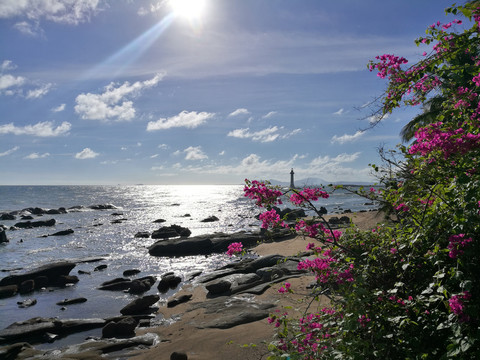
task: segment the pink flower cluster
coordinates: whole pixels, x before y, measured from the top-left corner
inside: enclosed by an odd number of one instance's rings
[[[280,287],[278,290],[279,293],[286,293],[292,291],[290,290],[291,284],[287,282],[283,285],[285,286]]]
[[[342,284],[346,282],[354,282],[352,271],[354,267],[351,263],[346,270],[341,271],[331,266],[339,261],[331,257],[321,257],[323,258],[318,257],[312,260],[307,259],[300,262],[297,267],[298,270],[309,270],[315,273],[317,281],[321,283],[325,283],[333,281],[338,284]]]
[[[250,182],[247,178],[245,181],[247,185],[244,188],[244,196],[256,201],[256,205],[260,207],[271,205],[283,204],[280,198],[283,194],[280,190],[273,189],[268,186],[264,183],[254,180]]]
[[[450,308],[453,313],[458,316],[460,321],[462,322],[466,322],[470,320],[470,318],[467,314],[463,313],[465,308],[464,301],[467,301],[471,299],[471,295],[468,291],[464,291],[463,294],[459,295],[454,295],[448,300]]]
[[[231,257],[233,255],[237,254],[242,253],[243,249],[243,244],[239,242],[233,242],[235,243],[231,243],[228,247],[227,255]]]
[[[319,227],[323,232],[325,229],[323,225],[324,224],[316,223],[309,224],[303,220],[299,220],[295,226],[295,230],[298,232],[305,231],[306,235],[312,238],[316,237],[318,235],[318,231]]]
[[[372,320],[365,315],[362,315],[362,316],[358,318],[358,321],[362,327],[366,327],[367,323],[371,321]]]
[[[399,204],[399,205],[395,207],[395,210],[399,211],[408,212],[410,210],[409,206],[404,203],[403,203]]]
[[[475,134],[467,133],[461,128],[454,130],[445,131],[441,129],[443,122],[438,122],[426,127],[419,129],[415,134],[417,142],[410,147],[409,152],[411,154],[420,154],[424,157],[434,151],[441,151],[446,159],[450,157],[453,154],[463,155],[472,150],[480,148],[480,134],[476,135]]]
[[[409,62],[405,58],[396,56],[391,54],[384,54],[375,58],[380,62],[375,64],[370,64],[370,72],[377,68],[378,72],[377,76],[383,79],[384,78],[390,75],[396,74],[400,69],[402,64],[405,64]]]
[[[329,194],[326,192],[318,188],[311,189],[309,188],[304,188],[304,189],[297,193],[293,193],[290,197],[290,201],[294,204],[298,206],[299,206],[309,201],[318,201],[319,198],[323,198],[325,199],[329,198]]]
[[[464,254],[463,248],[469,243],[473,241],[472,238],[465,238],[465,234],[460,234],[456,235],[453,235],[449,237],[449,243],[447,247],[450,251],[449,252],[449,257],[453,259],[455,259],[460,255]]]
[[[262,222],[261,228],[267,229],[271,226],[273,227],[277,226],[281,226],[287,228],[288,228],[288,225],[281,219],[279,215],[274,208],[273,210],[267,211],[259,215],[259,218]]]

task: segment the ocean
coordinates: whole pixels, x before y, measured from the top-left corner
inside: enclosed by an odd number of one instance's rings
[[[187,281],[189,274],[200,271],[208,271],[233,261],[228,256],[221,254],[175,258],[152,257],[148,253],[148,247],[157,240],[149,238],[136,238],[134,234],[145,231],[151,232],[161,227],[174,224],[189,228],[193,236],[217,232],[258,231],[259,223],[255,218],[259,211],[250,200],[243,196],[243,185],[200,185],[196,186],[178,185],[135,185],[131,186],[0,186],[0,214],[31,208],[56,209],[63,207],[69,211],[65,214],[34,216],[34,220],[56,219],[55,226],[29,229],[7,230],[8,243],[0,244],[0,278],[16,273],[20,273],[44,264],[64,260],[75,260],[101,256],[103,261],[80,263],[70,272],[81,280],[75,285],[60,289],[42,291],[0,299],[0,330],[16,321],[22,321],[35,317],[80,318],[106,318],[120,315],[119,310],[138,296],[125,293],[97,290],[101,283],[121,276],[125,269],[139,269],[138,277],[152,275],[158,278],[164,273],[173,271]],[[329,213],[340,213],[346,209],[356,211],[373,209],[371,204],[364,199],[342,190],[333,192],[330,198],[319,201],[317,205],[326,207]],[[101,328],[89,332],[72,335],[51,345],[45,343],[42,348],[57,347],[70,343],[81,342],[88,336],[101,336]],[[85,303],[68,306],[64,309],[56,303],[67,298],[71,298],[84,297],[89,300]],[[20,309],[16,303],[30,298],[37,298],[37,305]],[[75,231],[71,235],[41,237],[67,228]],[[116,209],[94,210],[89,206],[111,204]],[[2,220],[0,224],[9,228],[21,219],[17,215],[16,220]],[[171,290],[165,294],[160,294],[162,301],[173,295],[176,290]],[[209,216],[215,216],[220,220],[213,222],[200,222]],[[104,271],[93,271],[100,264],[108,265]],[[155,285],[146,295],[158,292]],[[165,219],[164,223],[154,223],[158,219]],[[79,270],[88,274],[79,274]],[[163,319],[155,319],[161,323]]]

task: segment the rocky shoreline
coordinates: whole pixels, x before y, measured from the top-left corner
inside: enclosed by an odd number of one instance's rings
[[[158,279],[154,276],[133,277],[140,271],[135,269],[125,272],[123,276],[97,285],[97,290],[127,292],[138,297],[125,306],[117,317],[85,319],[34,318],[12,324],[0,331],[0,358],[17,359],[45,358],[54,353],[57,359],[71,358],[72,351],[83,359],[115,358],[129,350],[154,347],[164,340],[151,328],[151,320],[168,310],[189,306],[187,312],[199,311],[210,315],[210,319],[192,323],[196,329],[228,329],[265,319],[277,305],[271,301],[258,301],[255,297],[264,293],[274,285],[306,274],[297,270],[297,263],[312,254],[302,252],[294,256],[272,255],[244,258],[208,273],[192,274],[191,279],[183,279],[174,273],[166,272]],[[261,232],[252,233],[240,232],[232,234],[218,233],[191,237],[188,228],[173,225],[169,227],[162,227],[152,233],[136,233],[136,237],[150,237],[158,240],[147,249],[151,256],[172,257],[196,255],[206,255],[225,252],[231,242],[241,242],[247,247],[254,247],[266,239]],[[78,277],[69,273],[81,262],[95,262],[104,258],[92,258],[75,261],[65,261],[44,265],[30,271],[11,275],[0,279],[0,298],[13,296],[17,293],[34,295],[36,291],[42,291],[71,286],[79,281]],[[102,329],[102,338],[89,338],[85,343],[72,345],[62,349],[46,350],[35,349],[36,345],[48,342],[54,342],[58,339],[93,328]],[[159,295],[171,289],[176,289],[182,281],[191,283],[190,287],[186,287],[165,302],[160,302]],[[71,298],[56,304],[64,306],[85,302],[87,298]],[[40,224],[25,218],[21,226],[51,226],[52,220]],[[268,241],[284,241],[292,239],[291,233],[283,232]],[[196,288],[203,289],[205,297],[202,301],[195,301]],[[28,299],[18,306],[35,306],[36,299]],[[94,209],[105,210],[114,209],[113,205],[97,205]],[[337,217],[331,220],[336,225],[351,220]],[[180,360],[190,358],[180,350],[175,352]],[[46,214],[49,210],[34,208],[32,213]],[[156,286],[157,293],[144,295]],[[0,215],[9,219],[18,214]],[[59,213],[73,211],[60,208]],[[71,232],[67,231],[57,236],[65,236]],[[176,322],[172,318],[165,322]],[[216,221],[211,217],[207,221]]]

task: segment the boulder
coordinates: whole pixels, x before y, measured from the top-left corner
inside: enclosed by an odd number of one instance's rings
[[[24,308],[28,307],[33,306],[37,303],[37,300],[35,299],[25,299],[27,300],[17,302],[18,307],[20,308]]]
[[[110,322],[105,325],[102,330],[102,337],[105,338],[131,337],[135,336],[135,329],[138,324],[138,320],[132,317],[128,316],[116,322]]]
[[[13,296],[17,294],[18,290],[18,286],[16,285],[8,285],[4,286],[0,286],[0,299]]]
[[[207,284],[206,287],[209,296],[213,296],[217,295],[226,294],[230,292],[231,286],[232,284],[228,281],[222,279],[220,280],[214,281]]]
[[[99,205],[95,205],[89,206],[90,209],[97,210],[108,210],[117,209],[117,207],[111,204],[97,204]]]
[[[60,275],[52,284],[53,286],[62,287],[68,286],[66,285],[68,284],[74,284],[78,282],[79,280],[79,278],[77,276],[73,275]]]
[[[4,221],[7,220],[5,221],[11,220],[15,220],[15,216],[12,214],[6,213],[2,213],[0,216],[0,220]]]
[[[2,229],[0,229],[0,243],[2,243],[9,242],[8,237],[7,239],[6,232]]]
[[[54,226],[56,222],[55,219],[48,219],[50,220],[30,221],[19,222],[14,225],[14,226],[18,228],[26,228],[45,227],[49,227]]]
[[[150,233],[148,232],[138,232],[133,236],[136,238],[148,238],[150,237]]]
[[[191,299],[193,295],[191,294],[185,294],[181,296],[168,301],[167,303],[167,307],[169,308],[174,307],[180,304],[187,302]]]
[[[101,271],[106,269],[107,267],[107,265],[105,264],[101,264],[103,265],[100,265],[94,268],[94,271]]]
[[[128,269],[130,270],[126,270],[123,272],[123,276],[132,276],[137,274],[141,272],[140,270],[136,269]]]
[[[213,216],[210,216],[200,221],[201,222],[205,223],[210,222],[220,221],[219,220],[219,218],[215,216],[211,215]]]
[[[159,301],[160,297],[157,295],[148,295],[141,298],[135,300],[128,304],[123,308],[119,311],[123,315],[134,315],[141,314],[150,313],[153,311],[150,307],[154,304]]]
[[[49,284],[49,280],[47,276],[38,276],[34,278],[35,285],[35,289],[37,290],[47,287]]]
[[[63,306],[75,304],[83,303],[87,301],[87,299],[82,297],[78,298],[70,299],[65,299],[61,301],[56,303],[56,305]]]
[[[54,215],[62,214],[66,214],[67,212],[65,208],[62,207],[58,209],[50,209],[45,211],[45,214]]]
[[[163,223],[167,221],[164,219],[158,219],[153,221],[155,223]]]
[[[66,229],[68,230],[64,230],[48,235],[51,236],[62,236],[69,235],[74,233],[74,230],[72,229]]]
[[[11,360],[17,359],[17,355],[18,355],[25,350],[29,349],[33,349],[31,345],[25,342],[20,342],[14,344],[1,347],[0,348],[0,359]]]
[[[115,278],[117,279],[110,280],[105,282],[100,285],[99,290],[119,291],[126,290],[130,287],[132,282],[130,279],[124,278]]]
[[[164,293],[168,291],[168,289],[174,289],[179,285],[182,280],[181,277],[177,276],[172,273],[167,273],[163,275],[162,276],[159,283],[157,287],[160,292]]]
[[[151,235],[153,239],[166,239],[176,237],[187,237],[191,235],[191,231],[187,228],[177,225],[173,224],[173,225],[166,227],[165,226],[155,231]]]
[[[21,294],[27,294],[33,292],[35,288],[35,284],[34,280],[30,279],[29,279],[20,283],[20,284],[18,287],[18,292]]]
[[[186,353],[182,352],[173,352],[170,356],[170,360],[188,360],[188,357]]]

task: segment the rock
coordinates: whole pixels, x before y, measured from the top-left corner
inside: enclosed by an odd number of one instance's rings
[[[100,265],[94,268],[94,271],[99,271],[103,270],[107,268],[107,265],[105,264],[101,264],[103,265]]]
[[[54,226],[56,222],[55,219],[44,220],[36,221],[31,221],[19,222],[14,225],[15,227],[20,228],[26,228],[45,227],[49,227]]]
[[[49,284],[49,280],[47,276],[38,276],[34,278],[35,285],[35,289],[37,290],[47,287]]]
[[[128,269],[130,270],[126,270],[123,272],[123,276],[132,276],[137,274],[141,272],[140,270],[136,269]]]
[[[123,213],[119,213],[115,212],[110,215],[112,216],[123,216]]]
[[[33,306],[37,303],[37,300],[35,299],[25,299],[27,300],[17,302],[18,307],[20,308],[24,308],[28,307]]]
[[[150,308],[152,305],[159,301],[160,297],[157,295],[148,295],[141,298],[135,300],[128,304],[123,308],[119,311],[123,315],[132,315],[150,313],[152,312]]]
[[[4,286],[0,286],[0,299],[13,296],[17,294],[18,290],[18,286],[16,285],[8,285]]]
[[[66,214],[67,212],[65,208],[62,207],[58,209],[50,209],[46,211],[45,210],[45,214],[55,215],[60,214]]]
[[[87,299],[82,297],[78,298],[70,299],[65,299],[61,301],[56,303],[56,305],[62,306],[65,305],[70,305],[74,304],[83,303],[87,301]]]
[[[0,331],[0,343],[11,343],[17,340],[27,341],[30,343],[36,343],[43,342],[46,333],[51,333],[61,336],[105,326],[105,320],[101,319],[64,319],[60,320],[56,318],[43,318],[37,317],[21,322],[17,322],[12,324]]]
[[[21,215],[21,220],[33,220],[34,218],[30,215],[23,215],[22,217]]]
[[[138,321],[132,317],[126,317],[116,322],[110,322],[105,325],[102,330],[102,337],[106,338],[119,337],[131,337],[135,336],[135,329],[138,325]]]
[[[153,239],[166,239],[174,237],[187,237],[191,235],[191,231],[187,228],[177,225],[174,224],[168,227],[162,227],[159,229],[155,231],[151,235]]]
[[[138,232],[133,236],[136,238],[148,238],[150,237],[150,233],[148,232]]]
[[[130,279],[124,278],[115,278],[117,279],[110,280],[105,282],[100,285],[99,290],[103,290],[116,291],[126,290],[130,287],[132,282]]]
[[[188,360],[188,355],[182,352],[173,352],[170,356],[170,360]]]
[[[30,279],[22,282],[18,287],[18,292],[21,294],[25,294],[33,292],[35,288],[35,284],[34,280]]]
[[[226,294],[230,291],[231,287],[232,284],[228,281],[224,280],[217,280],[219,281],[214,281],[206,285],[206,289],[208,290],[208,295],[210,296],[215,295]]]
[[[167,221],[164,219],[156,219],[158,220],[154,220],[153,223],[163,223]]]
[[[53,285],[59,287],[64,287],[68,285],[69,284],[74,284],[78,282],[79,280],[77,276],[73,275],[60,275],[53,283]]]
[[[91,273],[92,272],[82,270],[78,270],[78,274],[83,274],[90,275]]]
[[[68,229],[66,230],[60,231],[50,235],[48,236],[63,236],[75,233],[73,229]]]
[[[192,298],[193,295],[191,294],[186,294],[176,298],[175,298],[167,302],[167,307],[169,308],[174,307],[180,304],[184,303],[188,301]]]
[[[150,290],[151,286],[149,282],[148,281],[134,280],[133,280],[130,285],[128,292],[132,294],[140,294]]]
[[[3,359],[8,360],[12,360],[17,359],[17,355],[24,351],[28,349],[32,349],[31,345],[25,342],[19,342],[21,343],[16,343],[11,345],[0,347],[0,358]]]
[[[0,243],[4,243],[9,242],[8,237],[7,239],[6,232],[2,229],[0,229]]]
[[[179,285],[182,280],[181,277],[177,276],[172,273],[167,273],[163,275],[162,275],[161,279],[157,287],[160,292],[164,293],[170,289],[174,289]]]
[[[117,207],[111,204],[98,204],[100,205],[95,205],[89,206],[90,209],[97,210],[108,210],[117,209]]]
[[[210,222],[212,222],[219,221],[219,217],[218,219],[217,217],[212,215],[213,216],[210,216],[200,221],[201,222],[205,223]]]
[[[59,335],[47,332],[47,333],[44,334],[42,338],[43,340],[43,342],[52,343],[57,339],[59,338]]]
[[[2,213],[0,216],[0,220],[5,221],[11,220],[15,220],[15,216],[11,214],[7,213]]]

